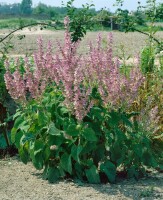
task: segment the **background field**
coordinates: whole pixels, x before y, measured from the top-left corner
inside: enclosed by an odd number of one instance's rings
[[[15,47],[8,52],[12,56],[25,55],[29,55],[33,53],[33,52],[37,50],[37,40],[40,36],[43,38],[45,46],[49,40],[53,43],[53,47],[55,51],[56,47],[56,40],[58,40],[63,41],[64,33],[64,31],[59,30],[50,31],[52,30],[41,30],[38,28],[33,28],[32,30],[26,29],[24,29],[21,31],[16,32],[11,40],[11,42],[14,46]],[[132,57],[142,50],[142,47],[146,45],[147,40],[147,36],[144,35],[136,32],[131,32],[127,33],[115,31],[113,33],[112,31],[114,43],[114,51],[115,55],[120,53],[120,47],[123,46],[125,51],[126,55],[131,55]],[[88,51],[88,45],[89,41],[95,41],[97,37],[98,33],[102,33],[102,35],[105,39],[109,32],[105,31],[104,31],[96,32],[88,32],[87,34],[82,41],[80,46],[80,50],[78,51],[85,53]],[[5,36],[10,31],[7,29],[3,30],[0,30],[0,36],[1,38]],[[161,38],[163,39],[163,32],[159,31],[161,32],[157,32],[156,37]],[[19,40],[18,38],[19,35],[25,35],[25,39]],[[0,48],[2,48],[3,44],[0,44]]]

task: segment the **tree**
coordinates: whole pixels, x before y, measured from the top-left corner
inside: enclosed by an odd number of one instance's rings
[[[109,10],[103,9],[102,8],[100,12],[98,12],[97,16],[96,14],[96,18],[99,22],[100,20],[100,23],[103,25],[101,26],[107,27],[111,26],[110,25],[111,18],[109,18],[113,15],[112,14]]]
[[[21,13],[25,15],[30,15],[32,12],[32,0],[22,0],[21,5]]]
[[[70,19],[70,30],[69,30],[71,33],[72,41],[75,42],[82,39],[86,33],[88,31],[86,30],[91,30],[91,27],[92,29],[94,22],[93,24],[92,17],[93,15],[92,10],[91,8],[95,5],[86,3],[86,4],[81,6],[83,7],[78,9],[72,5],[75,0],[70,0],[69,2],[68,0],[66,7],[67,11],[67,15]]]
[[[160,3],[156,9],[156,16],[158,20],[163,21],[163,3],[161,3],[161,5]]]

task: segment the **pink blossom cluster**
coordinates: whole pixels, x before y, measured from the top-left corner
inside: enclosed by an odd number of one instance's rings
[[[24,102],[26,100],[26,96],[25,85],[24,81],[20,74],[18,70],[17,70],[12,74],[11,75],[10,71],[7,71],[5,75],[5,81],[7,90],[8,88],[9,93],[12,97],[13,99],[17,101]]]
[[[98,88],[98,91],[103,101],[103,106],[110,104],[114,106],[119,106],[125,103],[131,104],[131,103],[137,95],[139,87],[143,83],[144,79],[141,73],[137,63],[132,69],[129,76],[127,77],[120,72],[120,63],[118,59],[113,57],[112,47],[113,39],[111,34],[108,35],[107,40],[107,48],[102,48],[102,38],[100,34],[97,39],[97,44],[95,47],[91,42],[89,45],[89,53],[86,55],[80,55],[77,53],[79,42],[75,43],[71,41],[71,35],[68,30],[69,28],[69,20],[67,16],[64,21],[66,29],[64,40],[64,44],[57,42],[58,49],[56,53],[52,53],[52,45],[49,41],[46,52],[44,52],[43,42],[41,38],[38,41],[38,52],[34,54],[33,61],[25,57],[25,71],[22,75],[17,66],[16,71],[12,74],[9,70],[9,63],[6,64],[7,71],[5,75],[5,82],[10,94],[15,100],[24,101],[29,96],[36,99],[40,97],[44,91],[47,85],[53,82],[61,89],[65,99],[64,103],[76,117],[80,121],[84,118],[94,104],[94,100],[91,96],[92,90],[94,87]]]
[[[42,44],[42,40],[41,37],[38,41],[39,46],[39,50],[38,53],[34,54],[34,61],[31,61],[28,57],[24,58],[24,70],[23,74],[21,71],[21,67],[19,65],[20,63],[18,59],[16,61],[15,66],[16,64],[16,69],[13,75],[10,71],[10,67],[9,61],[6,61],[6,73],[4,77],[6,85],[7,90],[8,89],[9,93],[13,99],[20,103],[22,102],[25,103],[29,98],[33,98],[37,99],[41,96],[45,89],[47,84],[49,84],[48,78],[50,73],[49,69],[52,65],[51,53],[49,53],[51,47],[49,43],[46,54],[41,50],[43,49]]]
[[[99,33],[97,40],[97,46],[94,47],[91,43],[89,46],[90,50],[88,55],[85,60],[84,63],[86,63],[87,68],[85,72],[85,76],[93,83],[98,86],[98,91],[103,101],[104,105],[108,105],[108,103],[112,104],[112,106],[115,106],[124,104],[124,103],[129,105],[133,102],[137,95],[139,87],[141,86],[144,81],[144,78],[138,66],[139,64],[139,60],[137,57],[137,61],[131,70],[129,75],[128,77],[124,75],[124,74],[120,72],[120,62],[118,58],[114,58],[112,50],[113,40],[112,34],[109,34],[107,38],[107,45],[106,49],[102,48],[102,39],[100,34]]]

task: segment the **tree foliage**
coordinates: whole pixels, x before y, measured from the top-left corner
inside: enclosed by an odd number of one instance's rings
[[[32,0],[22,0],[21,4],[20,8],[21,6],[21,13],[24,15],[30,15],[32,12]]]

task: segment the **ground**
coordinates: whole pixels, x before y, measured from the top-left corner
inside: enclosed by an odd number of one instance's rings
[[[13,49],[10,49],[9,54],[9,56],[17,57],[18,56],[30,55],[34,52],[37,51],[37,38],[42,37],[44,41],[45,47],[49,40],[51,41],[53,45],[53,49],[56,50],[57,46],[56,44],[56,40],[63,41],[64,35],[64,31],[58,30],[50,31],[52,30],[41,30],[37,27],[38,28],[33,28],[30,30],[27,28],[22,30],[15,33],[13,38],[11,39],[11,43],[14,44]],[[141,51],[143,47],[147,44],[148,38],[148,37],[144,35],[137,32],[131,32],[127,33],[116,31],[112,32],[113,36],[113,41],[114,45],[113,46],[114,54],[119,56],[123,54],[125,52],[126,57],[125,58],[126,60],[128,56],[134,57],[137,53]],[[79,53],[84,53],[88,52],[88,45],[90,41],[93,41],[93,44],[96,39],[98,34],[101,33],[102,37],[106,39],[107,34],[108,36],[108,31],[99,31],[95,32],[88,32],[80,44]],[[3,38],[6,34],[10,32],[10,30],[0,30],[0,38],[2,37]],[[162,32],[158,32],[156,33],[156,37],[160,39],[163,39],[163,30]],[[21,40],[17,39],[19,35],[25,35],[25,38]],[[2,49],[4,44],[0,44],[0,49]],[[106,40],[104,40],[103,43],[104,45]]]
[[[127,200],[131,199],[138,200],[140,199],[145,200],[163,199],[163,174],[158,172],[150,173],[148,177],[141,179],[138,181],[132,179],[130,180],[118,180],[116,184],[103,184],[97,185],[82,183],[78,181],[66,180],[62,180],[54,184],[49,184],[48,181],[42,179],[40,171],[35,170],[31,163],[25,165],[20,161],[18,157],[13,157],[0,160],[0,200],[63,200],[123,200]]]

